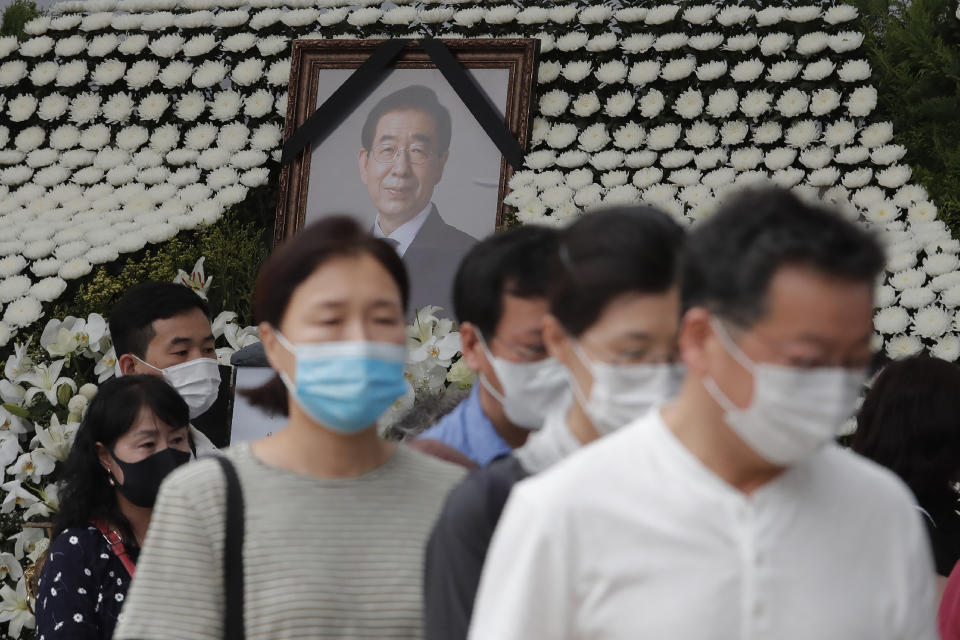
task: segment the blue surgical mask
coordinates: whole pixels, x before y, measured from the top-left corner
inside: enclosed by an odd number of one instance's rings
[[[282,371],[279,375],[301,409],[317,423],[339,433],[352,434],[371,426],[395,401],[406,393],[407,387],[404,372],[407,350],[405,346],[389,343],[361,341],[347,342],[291,343],[275,328],[278,341],[296,357],[296,367],[294,381]]]

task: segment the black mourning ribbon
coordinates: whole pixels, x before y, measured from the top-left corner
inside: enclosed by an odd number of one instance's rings
[[[408,39],[391,39],[377,46],[371,54],[330,97],[311,114],[301,126],[297,128],[283,146],[281,164],[287,164],[309,145],[321,143],[339,124],[383,79],[388,68],[412,41]],[[521,170],[524,159],[524,152],[516,138],[509,131],[499,113],[443,42],[435,39],[424,39],[419,42],[438,69],[511,166]]]

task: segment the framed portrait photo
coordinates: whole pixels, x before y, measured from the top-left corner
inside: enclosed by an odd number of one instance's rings
[[[502,224],[504,204],[512,168],[475,113],[477,109],[467,105],[424,47],[414,40],[402,50],[387,70],[325,125],[326,133],[283,166],[274,241],[278,244],[310,223],[329,215],[347,214],[394,246],[405,262],[411,279],[410,315],[428,305],[440,306],[452,318],[452,283],[459,261],[472,246]],[[466,73],[466,79],[493,110],[488,109],[525,151],[529,137],[538,41],[534,39],[452,39],[440,41]],[[387,40],[296,40],[292,49],[290,91],[284,136],[287,141]]]

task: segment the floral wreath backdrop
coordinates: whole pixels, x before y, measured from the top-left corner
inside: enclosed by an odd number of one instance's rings
[[[507,201],[519,223],[563,225],[585,209],[604,203],[649,202],[689,224],[710,214],[730,190],[765,180],[835,203],[845,214],[882,233],[888,249],[887,273],[878,287],[875,342],[893,358],[926,351],[953,361],[960,357],[960,248],[922,187],[913,184],[891,124],[871,117],[878,100],[854,7],[825,1],[794,5],[626,2],[615,8],[586,1],[525,6],[518,2],[396,2],[386,10],[379,4],[288,0],[91,0],[62,3],[27,25],[27,38],[0,37],[0,345],[7,355],[0,387],[0,464],[5,471],[0,486],[0,619],[12,638],[33,627],[22,570],[46,548],[45,532],[23,524],[48,519],[57,506],[56,473],[97,383],[110,376],[113,358],[103,317],[44,319],[45,312],[73,281],[100,265],[215,221],[276,175],[287,98],[290,46],[294,38],[475,37],[538,37],[542,42],[536,117],[526,169],[515,173]],[[469,384],[455,328],[427,308],[409,332],[411,351],[408,373],[416,393]],[[242,328],[228,312],[214,322],[222,357],[257,339],[254,328]],[[208,284],[201,262],[179,279],[202,294]]]

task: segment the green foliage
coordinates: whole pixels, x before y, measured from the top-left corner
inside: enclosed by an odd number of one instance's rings
[[[854,0],[861,13],[861,27],[865,35],[864,48],[871,56],[874,83],[878,90],[878,107],[874,117],[893,122],[897,143],[904,145],[908,151],[903,161],[912,166],[914,180],[925,187],[940,211],[940,217],[960,236],[960,128],[956,125],[960,110],[960,20],[957,16],[957,0]]]
[[[0,24],[0,35],[5,36],[14,35],[21,39],[25,37],[24,30],[24,25],[41,14],[36,5],[35,2],[27,0],[15,0],[3,11],[2,20]]]

